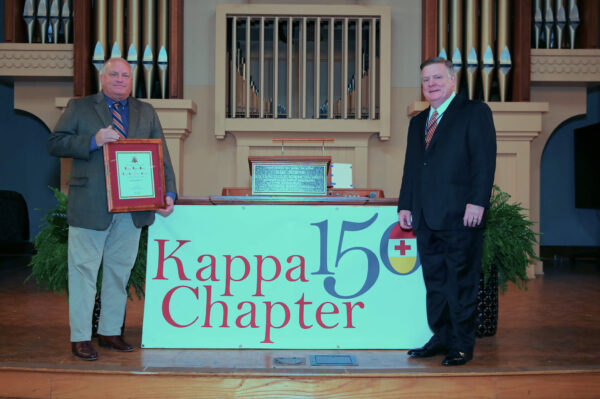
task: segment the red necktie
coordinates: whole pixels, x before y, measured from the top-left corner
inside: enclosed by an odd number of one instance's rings
[[[120,103],[114,103],[113,108],[112,106],[111,111],[113,122],[113,128],[124,138],[127,136],[123,123],[119,108],[120,108]]]
[[[427,131],[425,141],[425,148],[427,149],[431,140],[436,129],[438,124],[437,121],[438,114],[436,110],[435,109],[433,113],[431,116],[427,126]]]

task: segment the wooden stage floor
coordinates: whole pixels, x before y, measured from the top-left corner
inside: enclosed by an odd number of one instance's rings
[[[341,351],[269,350],[180,350],[140,349],[143,301],[128,302],[125,338],[139,349],[132,353],[119,353],[99,347],[99,361],[85,363],[70,354],[66,297],[38,290],[34,282],[22,283],[29,272],[20,260],[0,258],[0,398],[228,398],[232,397],[251,398],[469,398],[600,398],[600,267],[592,264],[567,270],[554,270],[529,282],[527,291],[519,291],[513,285],[500,299],[499,332],[493,337],[478,339],[473,360],[463,367],[448,368],[440,365],[441,357],[419,360],[407,358],[405,350],[345,350]],[[359,365],[331,367],[310,366],[310,354],[354,354]],[[301,357],[307,362],[300,366],[283,366],[275,364],[276,357]]]

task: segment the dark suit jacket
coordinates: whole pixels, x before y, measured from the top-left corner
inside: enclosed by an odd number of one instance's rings
[[[69,180],[69,191],[67,213],[67,221],[70,226],[99,230],[106,230],[113,217],[108,211],[104,165],[102,148],[90,153],[90,142],[99,129],[112,125],[112,118],[103,94],[101,92],[94,95],[71,100],[58,122],[54,131],[48,138],[48,151],[53,155],[59,157],[73,157],[71,176]],[[163,153],[166,191],[176,193],[175,177],[168,150],[157,114],[151,105],[130,97],[128,98],[129,116],[128,138],[158,138],[163,140]],[[134,222],[137,227],[153,224],[155,212],[151,211],[137,211],[131,213]]]
[[[485,103],[468,100],[462,96],[456,95],[444,113],[427,150],[424,141],[429,108],[412,118],[409,127],[403,178],[398,204],[398,210],[411,210],[413,219],[413,227],[416,231],[422,222],[420,216],[424,216],[427,226],[434,230],[445,230],[464,229],[463,220],[466,204],[470,203],[488,208],[494,178],[496,158],[496,137],[491,110]]]

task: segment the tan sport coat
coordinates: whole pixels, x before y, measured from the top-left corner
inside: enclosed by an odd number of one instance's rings
[[[102,92],[90,96],[71,100],[58,122],[55,129],[49,136],[47,145],[50,155],[73,158],[71,177],[68,182],[69,188],[67,212],[67,221],[70,226],[99,230],[106,230],[112,219],[112,215],[108,212],[103,154],[102,148],[90,153],[90,143],[99,129],[112,125],[112,117]],[[175,177],[168,150],[157,114],[150,104],[128,97],[129,119],[128,138],[160,138],[163,142],[163,153],[166,191],[176,193]],[[138,227],[152,224],[155,216],[154,211],[137,211],[131,213],[134,224]]]

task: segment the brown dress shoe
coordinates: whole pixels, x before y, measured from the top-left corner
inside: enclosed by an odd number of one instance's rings
[[[71,342],[72,348],[72,353],[78,358],[83,360],[90,361],[97,360],[98,356],[96,351],[92,345],[90,341],[81,341],[77,342]]]
[[[98,335],[99,344],[103,347],[108,347],[114,350],[122,352],[130,352],[134,350],[133,346],[132,346],[127,343],[118,335],[114,336],[110,336]]]

